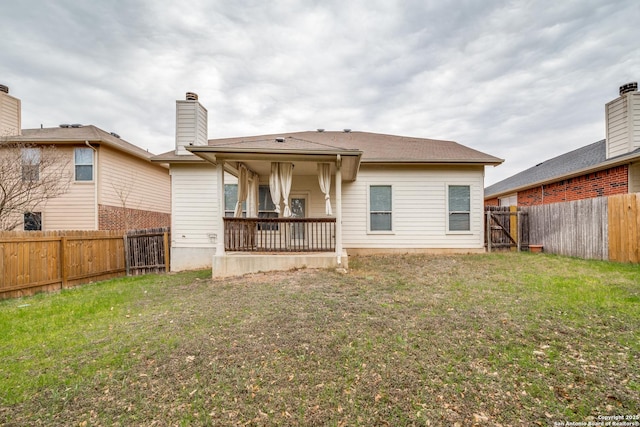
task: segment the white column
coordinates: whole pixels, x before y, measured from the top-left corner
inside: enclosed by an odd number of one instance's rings
[[[342,191],[341,168],[341,156],[337,154],[336,167],[335,183],[336,199],[336,253],[338,266],[341,267],[342,245],[342,196],[341,191]]]
[[[216,166],[217,178],[218,206],[217,230],[216,249],[216,256],[221,256],[225,255],[224,223],[223,218],[225,214],[225,198],[224,175],[224,160],[218,159]]]

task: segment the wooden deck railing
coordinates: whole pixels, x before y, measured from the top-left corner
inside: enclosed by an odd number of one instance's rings
[[[224,217],[224,228],[225,250],[230,251],[275,252],[330,252],[335,250],[335,230],[336,222],[335,218],[238,218]]]

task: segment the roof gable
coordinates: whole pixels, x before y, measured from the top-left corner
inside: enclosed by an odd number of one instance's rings
[[[141,148],[101,129],[92,125],[84,125],[79,127],[65,127],[49,128],[27,129],[22,129],[22,135],[8,137],[13,141],[33,143],[80,143],[84,144],[85,141],[101,143],[119,151],[125,152],[132,155],[149,161],[154,155],[148,151]]]

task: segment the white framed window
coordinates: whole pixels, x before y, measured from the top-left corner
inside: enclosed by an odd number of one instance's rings
[[[378,233],[376,232],[384,233],[393,231],[393,226],[392,207],[393,203],[392,198],[392,185],[370,185],[369,189],[368,208],[369,212],[368,217],[368,226],[369,232]]]
[[[83,148],[75,148],[74,151],[75,179],[75,181],[93,181],[93,149],[89,148],[81,147]]]
[[[275,206],[271,198],[269,187],[268,185],[259,185],[258,214],[258,218],[278,218],[278,215],[275,211]],[[237,200],[238,188],[238,184],[225,184],[225,217],[233,217]],[[246,216],[247,206],[246,208],[246,201],[242,203],[243,216]]]
[[[238,191],[238,184],[225,184],[225,217],[234,217],[235,211],[235,207],[238,199],[237,195]],[[246,202],[243,202],[242,207],[243,217],[246,217]]]
[[[447,230],[454,233],[458,232],[467,233],[471,231],[470,227],[471,211],[471,198],[470,185],[447,185]]]
[[[41,152],[40,148],[23,148],[21,153],[22,157],[22,181],[39,181],[39,174],[41,158]]]

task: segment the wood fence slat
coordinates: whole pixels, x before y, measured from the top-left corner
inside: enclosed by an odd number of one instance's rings
[[[64,288],[92,281],[126,275],[125,240],[123,231],[55,231],[53,232],[0,232],[0,298],[28,295],[38,291]],[[134,248],[140,248],[140,252],[133,255],[140,260],[141,269],[131,274],[168,271],[168,258],[169,228],[142,230],[129,233],[129,240],[136,240]]]

